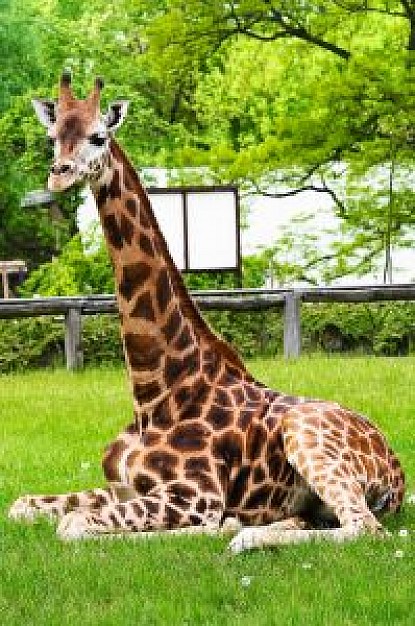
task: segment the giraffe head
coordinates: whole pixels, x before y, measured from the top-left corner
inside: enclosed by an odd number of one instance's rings
[[[40,121],[47,129],[48,134],[54,144],[54,160],[48,179],[48,188],[52,191],[62,191],[77,183],[91,183],[98,182],[105,174],[109,161],[109,147],[111,134],[121,125],[125,117],[128,105],[128,101],[118,101],[110,105],[106,114],[100,114],[100,93],[103,86],[101,79],[96,79],[94,88],[88,97],[84,100],[79,100],[74,97],[71,87],[71,75],[65,71],[62,76],[60,84],[59,97],[57,101],[35,99],[31,102]]]

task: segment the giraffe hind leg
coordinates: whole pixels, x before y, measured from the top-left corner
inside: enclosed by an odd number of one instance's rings
[[[278,522],[265,526],[245,528],[232,539],[229,548],[236,553],[253,548],[318,540],[345,541],[366,533],[383,535],[387,534],[373,513],[387,506],[387,495],[389,488],[387,476],[388,468],[380,462],[376,465],[372,458],[372,473],[363,473],[358,449],[349,451],[348,456],[344,457],[343,453],[347,447],[343,438],[330,423],[341,424],[340,420],[334,421],[333,414],[335,410],[342,411],[339,406],[315,403],[284,415],[283,427],[284,439],[284,450],[289,463],[295,468],[297,477],[293,489],[289,513],[309,521],[319,528],[287,528],[286,524]],[[323,528],[325,523],[331,524],[338,522],[338,527]],[[373,485],[380,485],[372,492]]]
[[[284,417],[284,447],[288,461],[316,496],[321,510],[331,511],[342,527],[376,534],[382,532],[382,526],[374,515],[381,495],[380,508],[384,508],[385,502],[382,496],[389,491],[388,478],[388,469],[384,463],[371,458],[371,471],[367,470],[362,462],[361,450],[357,447],[353,450],[347,446],[338,425],[339,421],[335,422],[335,407],[341,414],[342,408],[318,403],[310,405],[304,414],[295,411],[289,412]],[[319,514],[318,509],[310,513]],[[349,415],[346,411],[344,419]],[[376,493],[376,498],[371,498]]]
[[[307,506],[303,508],[296,503],[296,516],[263,526],[244,527],[230,542],[229,549],[236,554],[246,550],[256,549],[274,546],[326,540],[334,542],[342,542],[356,538],[364,533],[379,534],[385,534],[382,527],[367,506],[362,493],[360,501],[351,502],[352,498],[347,494],[338,494],[339,501],[348,501],[343,511],[334,504],[335,497],[333,497],[333,507],[328,506],[317,496],[307,500]],[[344,524],[340,525],[339,520],[347,510],[347,518],[343,519]],[[309,510],[312,502],[315,506],[315,511]],[[337,516],[332,512],[336,510]]]

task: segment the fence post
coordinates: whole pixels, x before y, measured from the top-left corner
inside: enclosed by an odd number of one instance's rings
[[[65,315],[65,347],[66,365],[68,370],[75,370],[81,368],[83,364],[82,340],[81,335],[81,313],[79,309],[69,308]]]
[[[288,292],[285,297],[284,302],[284,354],[285,358],[295,358],[300,356],[301,350],[301,302],[300,297],[293,292]]]

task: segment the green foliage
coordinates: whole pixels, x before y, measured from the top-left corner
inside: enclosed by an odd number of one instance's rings
[[[2,348],[0,355],[0,373],[4,373],[44,367],[51,367],[62,366],[65,360],[64,353],[64,319],[43,317],[41,318],[0,320],[0,341]],[[123,362],[123,357],[118,318],[106,314],[82,318],[82,342],[85,365],[98,365]]]
[[[0,258],[22,257],[35,267],[58,253],[56,226],[42,210],[22,211],[20,201],[27,191],[44,185],[48,160],[43,131],[30,109],[31,96],[55,96],[57,79],[64,66],[74,70],[80,96],[89,90],[96,73],[105,76],[104,107],[109,100],[121,97],[131,100],[130,114],[119,136],[136,166],[161,165],[171,168],[171,178],[195,177],[196,165],[201,181],[238,183],[244,190],[282,195],[313,187],[334,197],[336,211],[344,222],[340,240],[333,249],[333,276],[366,270],[391,246],[413,245],[413,186],[409,174],[413,168],[415,13],[406,2],[334,2],[322,0],[316,4],[295,0],[291,2],[199,0],[121,0],[113,6],[104,0],[74,2],[29,0],[19,7],[13,2],[4,0],[0,7],[2,66],[2,88],[0,98]],[[63,199],[58,200],[63,217],[60,238],[63,244],[75,233],[74,211],[79,198]],[[288,282],[301,273],[300,263],[295,272],[282,266],[282,280]],[[305,249],[305,263],[318,263],[318,250]],[[384,175],[385,168],[393,169],[392,186]]]
[[[36,84],[40,77],[40,61],[38,47],[38,36],[36,20],[36,1],[26,0],[24,4],[24,19],[22,19],[22,7],[12,0],[1,0],[0,7],[0,54],[2,59],[0,101],[0,115],[9,107],[15,97],[22,94],[31,85]]]
[[[411,303],[366,304],[312,304],[302,306],[302,342],[304,351],[310,353],[317,351],[332,353],[349,352],[382,355],[400,355],[413,353],[415,349],[415,305]],[[39,367],[61,365],[64,360],[64,328],[63,319],[45,317],[32,319],[0,320],[0,373]],[[283,354],[283,323],[281,311],[276,311],[240,313],[221,311],[204,312],[204,316],[214,330],[233,345],[244,358],[271,356]],[[109,315],[85,316],[82,322],[82,339],[85,365],[118,364],[123,361],[123,356],[118,317]]]
[[[84,354],[84,362],[86,366],[93,365],[99,366],[103,364],[118,364],[123,362],[123,352],[120,334],[120,326],[118,316],[102,315],[83,317],[82,328],[82,346]]]
[[[383,303],[370,305],[362,304],[320,304],[306,305],[302,307],[302,326],[304,341],[304,348],[309,349],[322,349],[330,352],[355,351],[385,355],[407,354],[412,352],[415,338],[415,324],[414,319],[415,307],[414,303]]]
[[[405,3],[379,3],[369,7],[366,3],[320,1],[318,8],[303,2],[279,3],[251,0],[235,3],[212,0],[208,2],[168,0],[165,11],[151,25],[150,42],[166,59],[170,55],[169,72],[180,72],[186,56],[196,59],[197,76],[192,94],[196,119],[188,143],[176,151],[176,161],[184,165],[190,162],[209,168],[213,180],[237,182],[242,188],[281,196],[305,189],[316,189],[333,197],[337,213],[344,221],[342,238],[331,252],[339,258],[333,274],[370,271],[374,263],[391,245],[406,246],[412,244],[413,220],[413,194],[410,174],[413,168],[413,129],[415,122],[413,109],[415,14]],[[383,174],[393,164],[394,173],[391,185]],[[194,52],[195,41],[201,42],[201,51]],[[172,56],[172,51],[179,49],[181,54]],[[347,254],[356,258],[349,264]]]
[[[0,355],[0,372],[8,372],[46,366],[61,365],[63,361],[64,347],[63,323],[43,316],[42,318],[0,320],[0,344],[2,348]]]
[[[2,69],[0,97],[0,163],[0,259],[22,258],[32,267],[49,260],[58,253],[61,246],[76,232],[75,213],[79,200],[77,193],[59,195],[58,203],[63,220],[59,225],[53,224],[47,211],[41,208],[21,209],[20,202],[27,192],[44,187],[51,157],[44,131],[35,116],[30,103],[32,97],[55,97],[58,79],[64,67],[74,70],[80,97],[84,97],[91,88],[96,74],[104,75],[106,86],[103,99],[104,109],[108,101],[123,97],[131,100],[130,115],[120,135],[136,166],[156,164],[160,159],[158,155],[168,152],[175,143],[180,143],[181,125],[174,122],[177,95],[173,86],[171,94],[167,94],[165,78],[153,71],[144,52],[143,23],[157,7],[157,2],[144,15],[129,1],[123,0],[112,7],[102,0],[72,3],[51,0],[45,1],[29,0],[17,7],[14,2],[3,2],[0,7],[0,26],[2,58]]]
[[[60,256],[40,266],[37,270],[33,271],[20,290],[21,295],[27,297],[32,295],[51,296],[112,293],[114,289],[113,271],[110,264],[108,254],[102,237],[96,230],[92,230],[86,236],[76,235],[65,245]]]

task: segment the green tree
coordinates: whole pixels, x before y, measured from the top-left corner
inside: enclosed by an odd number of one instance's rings
[[[357,254],[359,267],[369,267],[372,260],[389,249],[391,244],[406,245],[413,222],[410,208],[413,200],[410,185],[404,185],[397,179],[407,178],[412,168],[415,119],[413,107],[414,86],[413,41],[415,6],[412,2],[323,1],[318,3],[276,2],[249,0],[244,2],[192,1],[184,4],[176,0],[168,0],[165,11],[151,25],[150,46],[171,58],[170,72],[174,72],[175,59],[180,58],[180,70],[187,54],[197,59],[197,78],[193,96],[196,119],[185,148],[177,151],[176,162],[204,165],[212,180],[237,182],[246,192],[263,193],[281,197],[311,190],[331,195],[337,213],[345,222],[348,243],[336,245],[339,252],[338,272],[354,266],[344,262],[344,253]],[[393,162],[393,182],[381,174]]]
[[[156,163],[159,154],[174,144],[181,129],[170,123],[167,99],[161,78],[154,77],[145,54],[145,43],[140,34],[142,20],[133,3],[122,0],[115,8],[100,0],[73,3],[60,0],[29,0],[17,8],[14,2],[3,1],[0,6],[2,59],[0,107],[0,133],[2,140],[0,147],[0,258],[23,258],[33,267],[59,254],[55,228],[46,209],[21,209],[21,201],[27,192],[44,187],[52,154],[47,144],[44,132],[35,117],[30,102],[32,97],[54,97],[59,76],[63,68],[71,68],[76,75],[76,87],[81,98],[90,90],[96,73],[104,75],[106,82],[103,107],[111,99],[125,97],[131,100],[131,112],[129,122],[120,136],[137,165]],[[61,244],[76,232],[75,210],[80,201],[77,194],[61,194],[56,201],[63,219],[60,228]]]
[[[30,110],[30,96],[55,95],[57,80],[63,66],[74,70],[78,92],[85,95],[97,73],[105,77],[104,103],[121,96],[131,100],[131,113],[120,137],[136,165],[163,165],[175,172],[183,166],[202,166],[197,175],[204,181],[237,182],[245,192],[271,193],[278,197],[310,189],[332,196],[337,214],[345,221],[349,239],[355,237],[356,250],[367,244],[369,254],[383,254],[392,241],[405,243],[412,226],[410,189],[399,182],[412,168],[415,120],[413,111],[415,7],[413,0],[320,0],[312,3],[301,0],[243,0],[227,2],[216,0],[121,0],[114,6],[103,0],[68,2],[61,0],[29,0],[17,9],[14,2],[3,0],[0,9],[3,53],[0,128],[3,144],[0,148],[0,256],[21,255],[36,264],[56,254],[54,229],[46,215],[21,211],[20,199],[27,191],[44,184],[48,158],[41,129]],[[389,180],[373,194],[370,180],[393,162],[392,195]],[[67,237],[74,231],[73,210],[77,199],[62,203]]]

